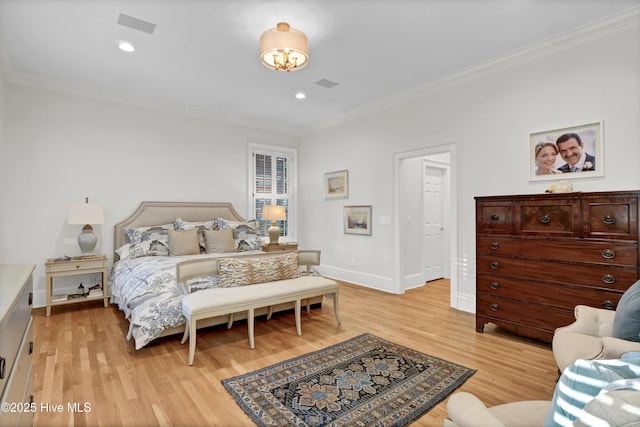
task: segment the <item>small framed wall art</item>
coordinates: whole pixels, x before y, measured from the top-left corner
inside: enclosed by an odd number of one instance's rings
[[[530,181],[568,179],[604,176],[603,163],[604,153],[602,131],[603,125],[601,121],[582,125],[531,133],[529,139],[529,159]]]
[[[348,184],[348,170],[343,170],[327,173],[326,172],[324,176],[325,186],[325,199],[341,199],[348,198],[349,191]]]
[[[372,234],[372,205],[364,205],[362,206],[344,206],[344,233],[347,234],[368,235]]]

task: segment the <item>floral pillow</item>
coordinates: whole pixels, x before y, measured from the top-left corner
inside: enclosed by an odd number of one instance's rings
[[[168,230],[174,229],[173,223],[161,225],[148,227],[129,227],[125,229],[131,243],[130,252],[130,258],[134,258],[142,256],[169,256],[169,243]]]
[[[218,228],[217,221],[214,219],[206,221],[202,221],[196,222],[186,221],[178,217],[175,222],[175,229],[181,231],[186,231],[194,228],[198,228],[198,235],[201,254],[206,251],[206,243],[204,234],[204,230],[215,230]]]
[[[259,234],[257,227],[257,221],[240,222],[227,220],[219,217],[217,221],[219,229],[223,230],[231,228],[233,230],[235,245],[237,251],[242,251],[261,250],[263,241]]]
[[[185,284],[188,292],[190,293],[206,289],[222,287],[220,283],[220,277],[216,275],[210,276],[199,277],[188,280]]]

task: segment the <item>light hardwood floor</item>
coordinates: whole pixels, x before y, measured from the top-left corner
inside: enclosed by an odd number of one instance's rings
[[[51,317],[45,317],[43,308],[34,311],[34,378],[35,400],[40,410],[48,403],[65,407],[61,412],[39,410],[35,417],[35,426],[246,426],[254,425],[221,384],[222,379],[242,374],[343,341],[363,333],[371,333],[388,340],[478,370],[460,389],[473,393],[490,405],[529,399],[550,399],[554,390],[557,369],[549,345],[510,335],[489,324],[483,334],[476,333],[474,315],[449,308],[449,281],[439,280],[399,296],[341,282],[340,309],[343,326],[337,326],[330,303],[301,316],[303,336],[296,336],[293,312],[276,315],[270,320],[257,319],[255,331],[256,349],[249,350],[245,321],[236,322],[231,330],[220,328],[199,331],[194,366],[187,366],[188,347],[180,344],[180,336],[167,337],[144,349],[136,351],[132,342],[125,341],[128,324],[122,313],[113,305],[107,308],[95,303],[54,308]],[[446,399],[415,422],[414,426],[441,426],[446,414]],[[68,404],[88,404],[90,411],[69,411]]]

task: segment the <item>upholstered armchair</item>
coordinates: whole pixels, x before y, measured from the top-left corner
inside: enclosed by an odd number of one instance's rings
[[[541,401],[535,400],[514,402],[488,407],[474,395],[466,392],[457,392],[450,397],[447,403],[448,418],[443,422],[443,427],[531,427],[554,426],[611,426],[640,427],[640,357],[626,359],[604,360],[579,360],[566,368],[559,379],[550,401]]]
[[[488,407],[474,395],[466,392],[457,392],[450,397],[447,403],[448,418],[443,422],[443,427],[541,427],[551,406],[551,401],[521,401]]]
[[[629,341],[613,336],[614,322],[616,311],[596,308],[582,305],[577,305],[574,310],[575,322],[567,326],[556,329],[552,344],[553,353],[560,372],[579,359],[619,359],[623,353],[634,351],[640,351],[640,342]],[[621,303],[618,307],[619,311],[623,308]]]
[[[488,408],[475,396],[466,392],[458,392],[451,396],[447,404],[448,418],[443,422],[443,427],[542,427],[549,424],[549,420],[545,420],[552,405],[552,401],[523,401],[504,404]],[[640,419],[637,412],[640,408],[640,391],[629,389],[621,389],[601,393],[586,404],[577,419],[561,424],[579,427],[610,426],[640,427]]]

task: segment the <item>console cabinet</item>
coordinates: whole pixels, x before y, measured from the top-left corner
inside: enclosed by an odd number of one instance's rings
[[[550,342],[557,327],[568,325],[574,321],[573,308],[579,304],[614,310],[624,291],[639,279],[639,223],[638,210],[640,191],[577,193],[476,197],[476,331],[482,332],[486,323],[490,322],[520,335]]]
[[[35,407],[32,378],[32,360],[33,342],[32,319],[32,289],[34,265],[0,265],[0,401],[3,405],[3,409],[0,413],[0,426],[32,426]]]

